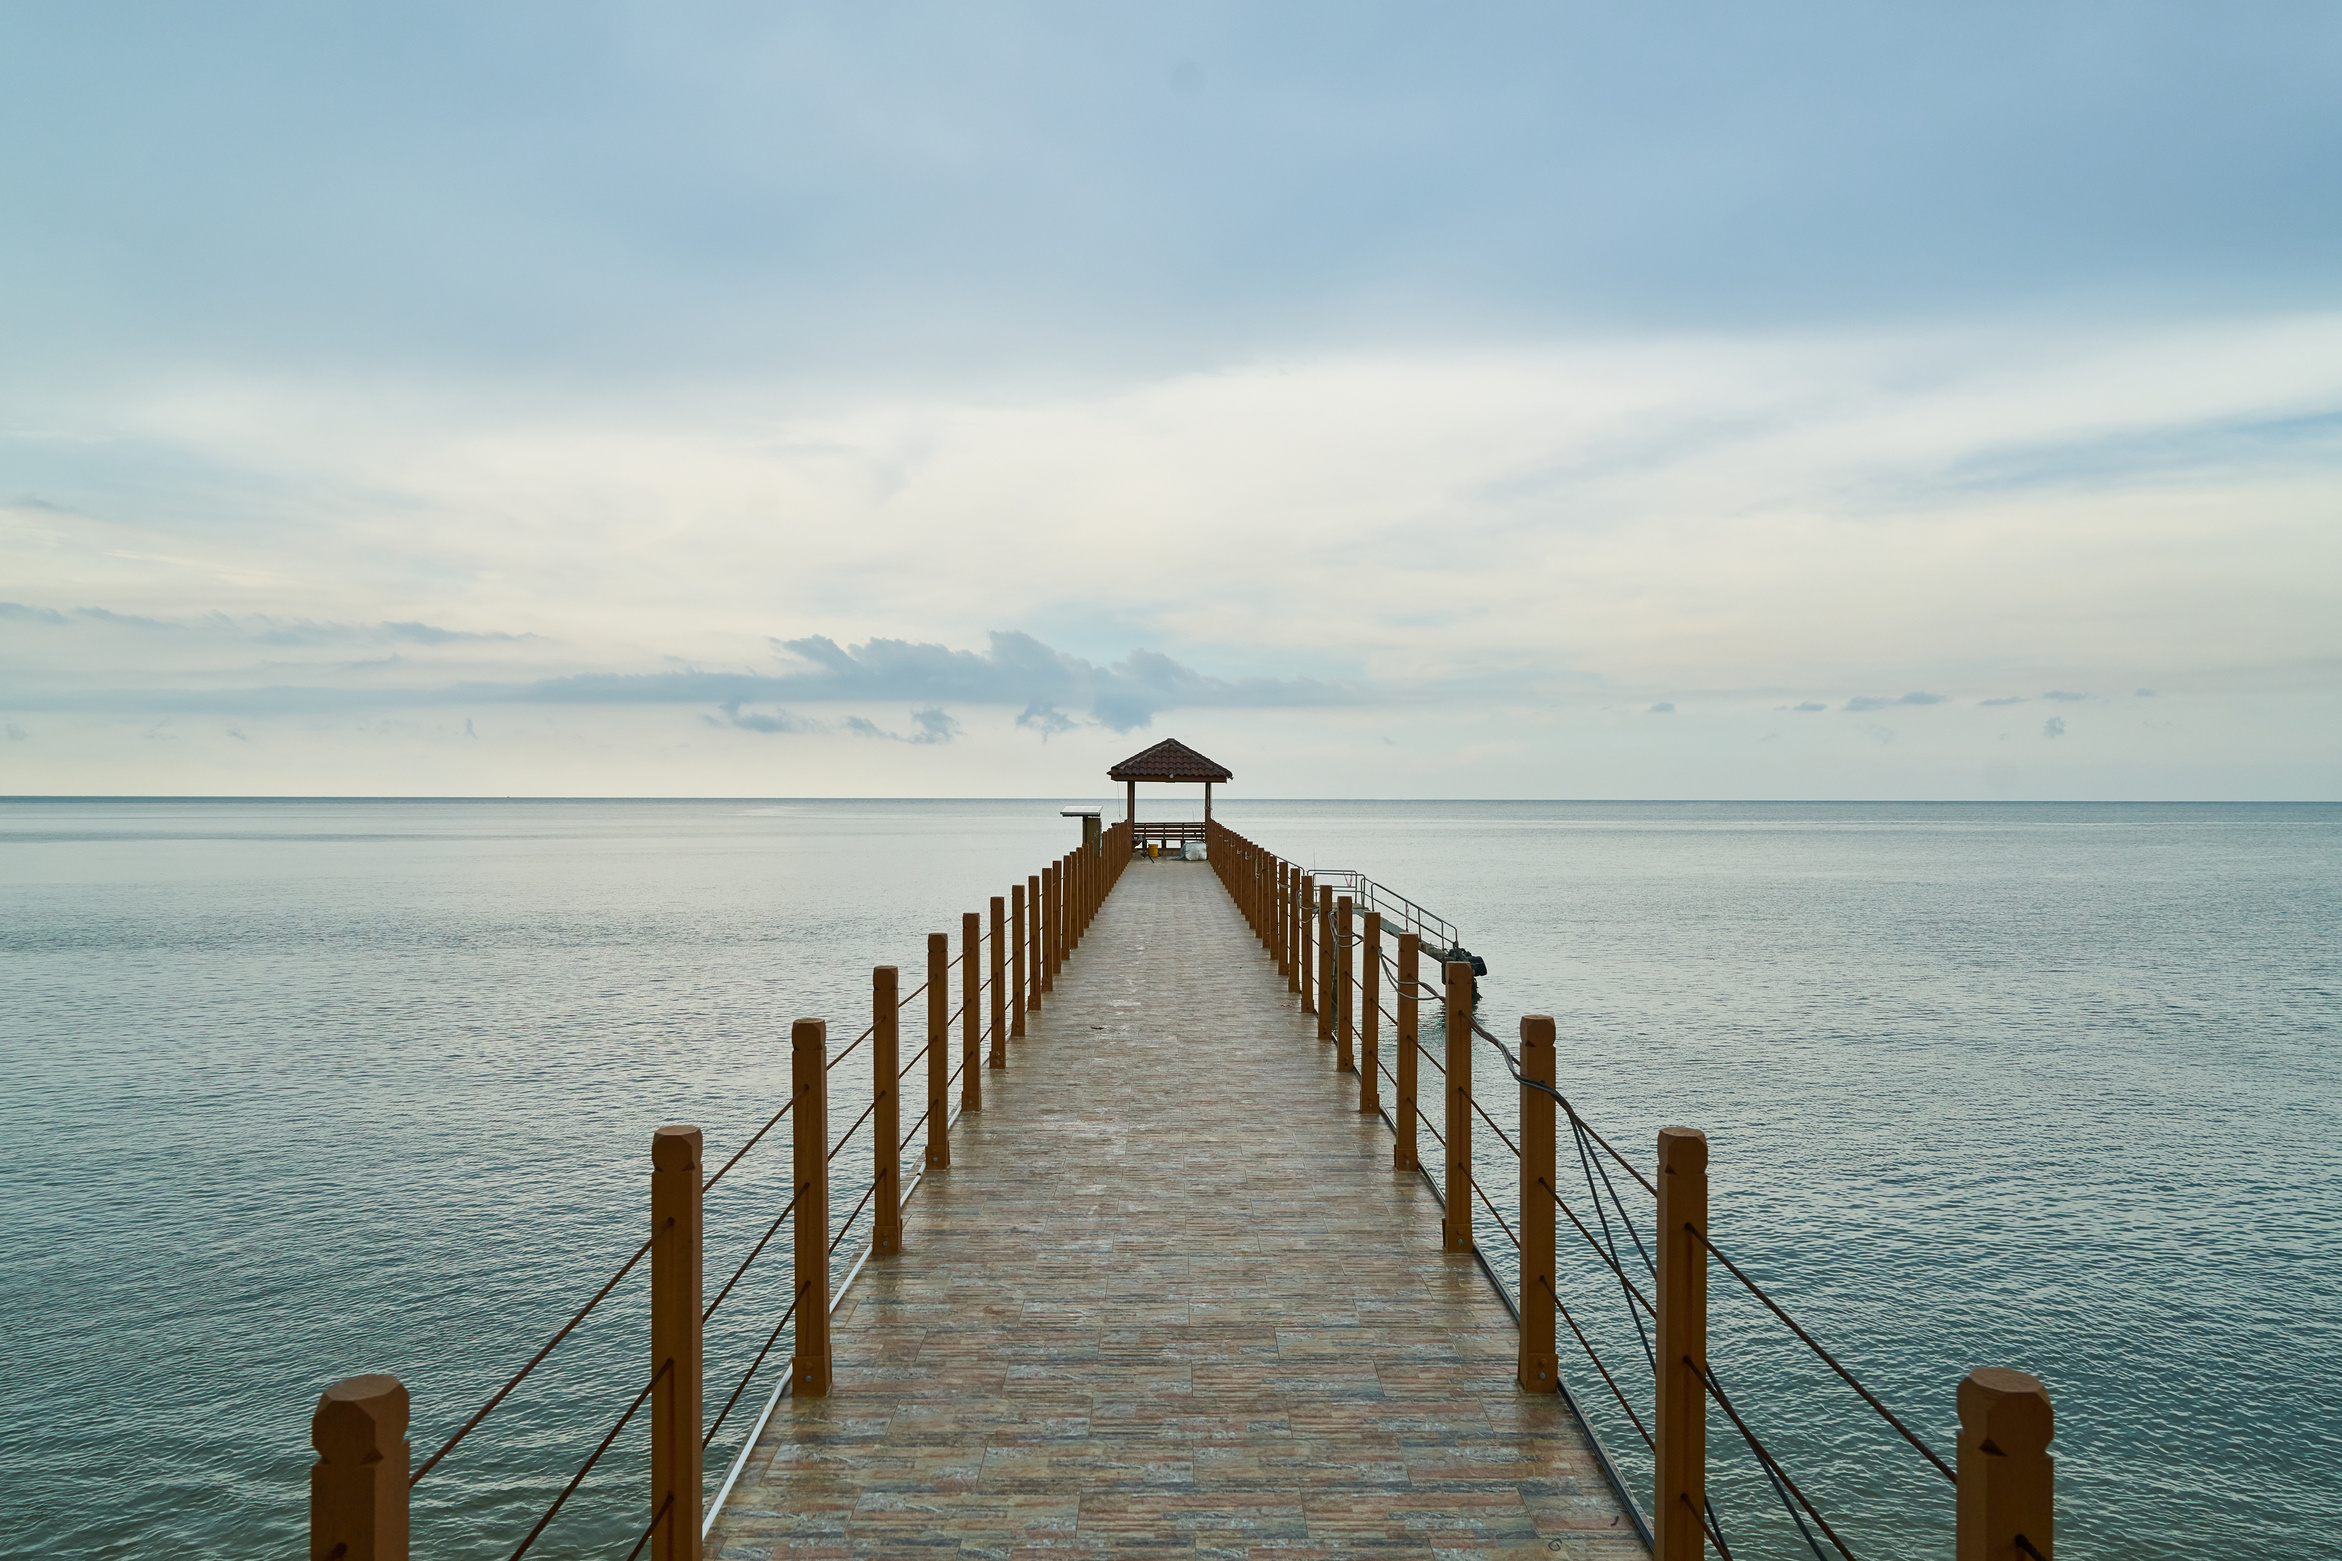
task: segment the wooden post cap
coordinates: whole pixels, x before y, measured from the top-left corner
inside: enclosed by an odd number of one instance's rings
[[[1957,1412],[1963,1428],[1986,1451],[2012,1457],[2039,1456],[2054,1437],[2054,1411],[2044,1384],[2029,1374],[2009,1368],[1984,1367],[1973,1370],[1957,1385]]]
[[[701,1159],[702,1135],[699,1127],[688,1125],[668,1125],[655,1130],[652,1146],[652,1156],[655,1169],[677,1169],[697,1165]]]
[[[1708,1164],[1708,1143],[1703,1130],[1681,1126],[1669,1126],[1660,1129],[1658,1135],[1658,1155],[1662,1171],[1704,1171]]]
[[[371,1374],[348,1377],[328,1387],[321,1395],[312,1422],[312,1446],[326,1462],[337,1465],[371,1463],[402,1449],[410,1415],[409,1393],[396,1376]]]

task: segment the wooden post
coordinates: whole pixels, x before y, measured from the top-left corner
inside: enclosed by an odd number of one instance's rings
[[[1007,1063],[1007,1004],[1005,935],[1006,927],[1006,905],[1003,897],[995,896],[989,901],[989,950],[988,973],[990,985],[989,1011],[991,1034],[989,1066],[1003,1069]]]
[[[1359,1071],[1361,1079],[1360,1112],[1377,1113],[1380,1109],[1379,1085],[1382,1073],[1379,1056],[1381,913],[1368,910],[1363,917],[1360,948],[1359,1017]]]
[[[1310,911],[1315,902],[1314,878],[1304,873],[1299,880],[1296,909],[1299,990],[1302,1013],[1314,1014],[1317,1010],[1312,957],[1313,929]]]
[[[1057,964],[1058,866],[1051,864],[1044,867],[1041,874],[1040,987],[1043,992],[1053,991]]]
[[[1520,1091],[1520,1323],[1516,1381],[1526,1393],[1558,1392],[1555,1251],[1556,1103],[1553,1096],[1524,1084]],[[1525,1015],[1519,1021],[1520,1069],[1525,1079],[1552,1089],[1557,1081],[1554,1019],[1543,1015]]]
[[[827,1396],[832,1386],[830,1327],[830,1219],[827,1166],[829,1150],[826,1099],[826,1022],[818,1019],[799,1019],[792,1024],[791,1039],[794,1108],[793,1147],[795,1192],[798,1202],[794,1220],[794,1347],[790,1389],[796,1398]],[[700,1507],[696,1496],[687,1509],[694,1517],[688,1526],[696,1537]]]
[[[950,1166],[948,1081],[949,1077],[949,936],[938,932],[928,937],[926,993],[927,999],[927,1064],[926,1117],[928,1132],[924,1163],[929,1170]]]
[[[2044,1561],[2054,1556],[2053,1461],[2046,1450],[2054,1434],[2054,1413],[2044,1385],[2033,1376],[2011,1369],[1986,1367],[1969,1372],[1957,1388],[1958,1418],[1955,1561],[2027,1561],[2016,1541],[2020,1535]]]
[[[899,970],[892,966],[876,966],[873,971],[873,1200],[875,1205],[872,1245],[873,1256],[892,1256],[901,1252],[900,1104],[899,1013]]]
[[[1707,1140],[1700,1130],[1669,1126],[1658,1133],[1657,1260],[1657,1377],[1655,1411],[1654,1561],[1701,1561],[1704,1552],[1706,1357],[1705,1251],[1691,1233],[1708,1231]]]
[[[1354,963],[1350,940],[1353,909],[1353,898],[1344,894],[1336,902],[1333,926],[1334,935],[1330,942],[1332,973],[1330,988],[1334,995],[1339,1071],[1356,1072],[1354,1045],[1357,1021],[1352,986]]]
[[[323,1391],[313,1412],[311,1434],[319,1459],[310,1469],[310,1561],[407,1561],[409,1550],[409,1394],[396,1377],[371,1373],[343,1379]]]
[[[1472,968],[1467,961],[1452,961],[1444,965],[1445,1068],[1445,1108],[1443,1126],[1446,1142],[1444,1183],[1443,1249],[1449,1252],[1471,1252],[1474,1248],[1471,1172],[1472,1109],[1471,998],[1473,979]]]
[[[1135,806],[1136,786],[1136,780],[1126,781],[1126,822],[1134,826],[1136,822]]]
[[[1298,869],[1291,864],[1285,864],[1280,881],[1280,909],[1283,967],[1287,975],[1289,992],[1300,994],[1303,990],[1301,978],[1303,954],[1300,940],[1299,893]]]
[[[1394,1169],[1412,1173],[1420,1168],[1418,1144],[1419,1088],[1419,1059],[1418,990],[1420,939],[1414,932],[1400,934],[1396,984],[1396,1079]]]
[[[1047,984],[1042,979],[1042,961],[1040,957],[1040,873],[1030,873],[1026,878],[1026,945],[1032,956],[1026,963],[1026,975],[1031,984],[1026,989],[1026,1006],[1030,1009],[1040,1010],[1040,995]]]
[[[962,1110],[981,1111],[983,1061],[981,1053],[982,979],[981,917],[976,911],[963,914],[961,947],[962,1087]]]
[[[1334,888],[1330,884],[1318,886],[1313,918],[1318,935],[1314,972],[1318,996],[1318,1040],[1332,1043],[1339,995],[1334,984],[1337,968],[1338,931],[1333,920]]]
[[[650,1514],[666,1510],[669,1518],[656,1524],[649,1551],[655,1561],[698,1561],[703,1488],[701,1459],[702,1327],[701,1131],[695,1126],[673,1125],[657,1129],[652,1140],[651,1371],[658,1384],[652,1393]]]
[[[1026,990],[1025,887],[1021,883],[1011,886],[1010,900],[1009,931],[1011,947],[1010,1006],[1010,1035],[1020,1038],[1025,1034]]]

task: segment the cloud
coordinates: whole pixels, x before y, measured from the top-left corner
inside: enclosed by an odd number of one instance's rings
[[[1035,704],[1029,706],[1016,717],[1015,726],[1037,731],[1045,743],[1052,736],[1074,730],[1078,723],[1052,706],[1045,704]]]
[[[454,630],[419,622],[384,622],[366,625],[305,620],[268,626],[250,635],[257,643],[284,646],[383,642],[440,645],[459,643],[512,642],[535,637],[504,632]]]
[[[1928,706],[1946,702],[1949,696],[1940,695],[1921,691],[1910,691],[1901,696],[1895,703],[1910,706]]]
[[[431,646],[461,643],[516,642],[535,639],[536,635],[450,629],[418,621],[387,621],[368,624],[299,619],[286,620],[258,614],[236,616],[217,612],[188,618],[159,618],[82,605],[63,611],[0,601],[0,620],[71,626],[75,621],[146,631],[221,635],[261,645],[298,646],[407,643]]]
[[[1982,700],[1978,702],[1981,707],[1996,707],[2009,706],[2025,702],[2024,696],[2002,696]]]
[[[2156,690],[2151,688],[2142,687],[2135,690],[2134,697],[2146,698],[2156,696]]]
[[[914,702],[941,717],[944,703],[1016,706],[1032,718],[1018,724],[1050,729],[1051,717],[1071,723],[1061,705],[1087,705],[1093,720],[1119,733],[1146,726],[1162,711],[1183,708],[1269,709],[1341,706],[1365,702],[1366,690],[1305,678],[1224,679],[1205,674],[1159,653],[1137,649],[1116,664],[1100,665],[1058,651],[1023,633],[993,633],[986,653],[880,637],[845,649],[824,635],[778,642],[799,665],[777,673],[682,670],[636,673],[575,673],[521,682],[472,681],[392,687],[291,683],[238,687],[160,687],[37,691],[23,686],[0,691],[0,707],[190,714],[322,714],[345,710],[489,704],[617,705],[704,704],[725,712],[723,724],[758,731],[813,731],[820,726],[785,713],[768,717],[744,712],[753,704],[861,704],[878,700]],[[956,734],[926,721],[908,741],[941,742]],[[887,735],[865,720],[866,735]]]
[[[1646,713],[1675,713],[1675,705],[1671,702],[1660,702],[1651,705]]]
[[[740,730],[770,734],[809,734],[827,731],[826,723],[798,717],[785,710],[777,710],[770,714],[744,712],[739,700],[731,700],[720,706],[724,719],[720,721],[713,717],[703,717],[710,726],[729,726]],[[466,730],[470,733],[471,723],[467,719]]]
[[[2061,702],[2082,702],[2091,697],[2084,693],[2078,693],[2061,690],[2051,690],[2043,693],[2040,697],[2046,700]]]
[[[5,725],[5,738],[9,741],[28,741],[29,734],[23,729],[11,721]]]
[[[915,730],[907,735],[888,731],[860,716],[847,717],[842,724],[846,730],[858,736],[917,745],[931,745],[949,742],[962,735],[963,728],[941,708],[931,708],[913,712],[911,717]]]
[[[1805,701],[1791,708],[1795,711],[1801,713],[1812,713],[1827,711],[1826,704],[1815,701]]]
[[[2059,738],[2066,734],[2066,723],[2062,717],[2051,717],[2043,723],[2042,734],[2045,738]]]

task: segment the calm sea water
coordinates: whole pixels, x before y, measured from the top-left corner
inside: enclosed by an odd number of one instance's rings
[[[303,1542],[307,1413],[325,1382],[363,1369],[397,1372],[414,1391],[419,1459],[640,1241],[650,1131],[692,1120],[724,1154],[785,1098],[787,1020],[819,1013],[847,1038],[866,1021],[871,963],[918,964],[922,940],[1070,843],[1054,802],[16,802],[0,802],[0,1097],[9,1166],[0,1319],[16,1349],[0,1393],[8,1550],[53,1555],[289,1555]],[[1623,1151],[1644,1163],[1661,1124],[1709,1130],[1717,1239],[1947,1453],[1957,1377],[1979,1363],[2034,1370],[2057,1400],[2061,1536],[2070,1557],[2342,1556],[2342,1085],[2334,1068],[2342,954],[2342,806],[1278,803],[1234,802],[1226,820],[1297,861],[1361,869],[1456,920],[1491,966],[1483,1012],[1502,1034],[1523,1010],[1559,1018],[1565,1090]],[[1948,1556],[1949,1488],[1718,1275],[1714,1353],[1723,1382],[1862,1556]],[[598,1436],[648,1354],[633,1281],[416,1494],[418,1555],[503,1556]],[[623,1440],[533,1554],[622,1555],[639,1525],[640,1442]],[[1710,1423],[1727,1537],[1748,1556],[1804,1554],[1719,1416]],[[720,1276],[768,1219],[786,1155],[759,1150],[709,1198],[709,1267]],[[710,1333],[711,1400],[771,1328],[787,1267],[753,1269]],[[1648,1390],[1633,1332],[1587,1258],[1573,1293],[1630,1396]],[[1596,1377],[1565,1354],[1565,1374],[1634,1478],[1648,1467]],[[835,1180],[849,1198],[865,1178],[848,1156]]]

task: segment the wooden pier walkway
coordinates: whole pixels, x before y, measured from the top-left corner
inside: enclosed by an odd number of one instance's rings
[[[1387,1128],[1357,1110],[1356,1080],[1340,1075],[1228,895],[1206,865],[1137,862],[1123,876],[983,1103],[955,1128],[951,1168],[927,1174],[905,1209],[904,1253],[866,1264],[836,1313],[832,1396],[782,1399],[715,1523],[707,1553],[728,1558],[935,1556],[1066,1558],[1115,1555],[1312,1558],[1642,1558],[1645,1554],[1564,1401],[1514,1387],[1515,1329],[1470,1257],[1442,1255],[1437,1202],[1419,1176],[1395,1174]]]

